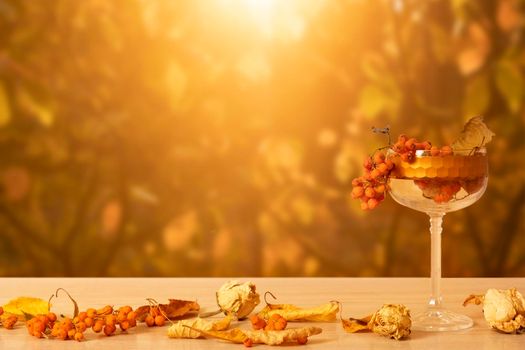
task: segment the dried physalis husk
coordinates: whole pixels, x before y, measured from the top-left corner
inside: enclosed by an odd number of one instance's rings
[[[465,125],[458,139],[453,142],[451,146],[454,151],[471,150],[484,147],[488,143],[490,142],[492,138],[495,134],[491,131],[483,121],[482,117],[478,116],[470,119]]]
[[[350,333],[369,330],[377,334],[399,340],[408,337],[411,332],[411,323],[410,312],[404,305],[398,304],[385,304],[373,314],[361,319],[350,318],[349,320],[342,320],[344,329]]]
[[[525,333],[525,300],[520,292],[513,288],[505,290],[488,289],[485,295],[471,295],[464,301],[463,305],[474,304],[478,305],[483,304],[483,309],[484,317],[491,327],[506,333]]]
[[[260,297],[256,290],[256,286],[250,282],[241,283],[237,281],[233,280],[222,285],[216,294],[217,303],[220,309],[226,314],[234,314],[238,319],[242,319],[249,315],[260,302]]]

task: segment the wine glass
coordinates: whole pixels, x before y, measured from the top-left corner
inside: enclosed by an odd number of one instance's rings
[[[441,276],[441,238],[443,217],[446,213],[464,208],[476,202],[483,194],[486,188],[488,179],[488,164],[486,150],[482,149],[456,151],[452,154],[443,156],[432,156],[429,151],[418,150],[413,162],[402,161],[398,155],[392,152],[391,156],[396,166],[389,180],[390,194],[395,201],[412,209],[427,213],[430,218],[431,248],[431,279],[432,293],[428,305],[427,310],[413,318],[413,329],[428,331],[445,331],[466,329],[473,325],[472,319],[464,315],[458,314],[444,308],[440,290]]]

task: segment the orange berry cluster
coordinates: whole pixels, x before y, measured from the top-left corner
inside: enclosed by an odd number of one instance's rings
[[[253,315],[250,317],[250,321],[254,330],[259,330],[263,329],[268,331],[269,330],[284,330],[287,325],[287,320],[279,314],[273,314],[267,321],[263,318],[262,318],[257,315]]]
[[[0,323],[4,328],[9,329],[13,329],[18,320],[17,316],[15,315],[11,315],[9,316],[3,320],[0,321]],[[0,316],[4,314],[4,311],[2,307],[0,307]]]
[[[387,189],[387,183],[390,173],[394,167],[394,163],[390,159],[386,159],[385,153],[378,151],[371,157],[369,157],[364,161],[363,166],[365,170],[365,175],[352,180],[352,198],[361,200],[361,208],[364,210],[373,209],[378,206],[381,201],[384,200]]]
[[[424,150],[432,152],[433,149],[437,149],[438,153],[440,150],[436,147],[431,145],[429,141],[418,142],[415,138],[408,138],[405,134],[400,134],[397,141],[392,147],[392,150],[400,156],[401,160],[407,162],[411,163],[415,160],[416,150]],[[447,147],[451,150],[450,146],[444,146]]]
[[[115,311],[110,305],[98,310],[90,308],[85,311],[80,313],[72,319],[66,317],[58,321],[56,316],[53,312],[46,315],[38,315],[26,322],[26,324],[29,334],[38,338],[50,335],[52,337],[63,340],[74,340],[81,341],[85,339],[84,333],[89,327],[96,333],[103,332],[106,336],[110,336],[116,332],[118,326],[124,332],[137,325],[137,315],[130,306],[124,306]]]
[[[152,327],[157,326],[161,327],[165,325],[166,318],[165,317],[158,306],[151,306],[148,313],[145,318],[144,321],[148,327]]]
[[[461,189],[461,185],[459,181],[451,180],[429,179],[423,179],[421,180],[414,180],[414,183],[422,190],[423,194],[426,198],[433,199],[437,203],[445,203],[450,201]]]

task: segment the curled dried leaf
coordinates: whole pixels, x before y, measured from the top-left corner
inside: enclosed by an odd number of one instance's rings
[[[483,309],[484,317],[491,327],[496,329],[505,333],[525,333],[525,300],[520,292],[513,288],[505,290],[488,289],[484,296],[476,295],[471,295],[465,300],[464,305],[473,304],[479,305],[483,303]]]
[[[241,283],[235,280],[232,280],[222,285],[219,289],[216,294],[217,303],[220,309],[226,314],[232,314],[241,319],[247,317],[260,302],[260,297],[256,290],[256,286],[250,282]]]
[[[350,318],[349,320],[342,320],[343,327],[347,332],[352,333],[369,330],[379,335],[386,336],[398,340],[408,337],[411,332],[411,323],[410,312],[404,305],[392,304],[385,304],[373,314],[361,319]]]
[[[191,328],[191,329],[201,333],[203,336],[207,337],[216,338],[236,343],[244,343],[248,338],[253,343],[257,344],[278,345],[296,342],[304,342],[308,337],[321,333],[322,329],[318,327],[303,327],[299,328],[294,328],[277,331],[266,331],[262,330],[246,331],[236,328],[225,331],[204,331],[199,329]]]
[[[459,137],[453,142],[451,146],[454,151],[463,150],[470,150],[483,147],[490,142],[492,138],[495,134],[491,131],[483,121],[482,117],[478,116],[470,119],[465,125]]]
[[[172,325],[168,329],[168,337],[173,338],[197,338],[202,337],[202,334],[194,329],[198,329],[204,331],[210,332],[211,331],[223,331],[229,328],[230,324],[233,319],[233,316],[226,316],[221,320],[214,322],[198,318],[185,320],[181,320]]]
[[[267,319],[275,314],[279,314],[288,321],[302,321],[325,322],[334,321],[339,311],[339,304],[336,300],[331,302],[310,308],[302,308],[289,304],[268,304],[258,313],[259,317]]]
[[[200,305],[195,301],[180,300],[174,299],[169,299],[169,304],[158,304],[158,308],[160,309],[161,313],[165,314],[169,319],[176,319],[187,315],[200,310]],[[149,312],[152,306],[150,305],[145,305],[137,308],[135,311],[137,314],[137,320],[143,321]]]

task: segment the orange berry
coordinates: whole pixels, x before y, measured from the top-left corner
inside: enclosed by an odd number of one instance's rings
[[[98,321],[92,326],[92,330],[96,333],[100,333],[101,332],[104,325],[103,322],[98,322]]]
[[[382,152],[376,152],[373,157],[374,163],[379,164],[384,163],[385,159],[385,154]]]
[[[165,322],[165,320],[164,316],[160,315],[156,316],[154,320],[155,320],[155,325],[160,326],[158,327],[164,326]]]
[[[374,188],[370,187],[367,187],[365,191],[365,193],[366,197],[370,198],[374,198],[376,196],[376,192],[375,192]]]
[[[275,313],[276,314],[272,314],[270,317],[270,320],[277,321],[283,317],[279,314]]]
[[[136,318],[130,320],[128,320],[130,328],[135,327],[137,324]]]
[[[82,321],[78,322],[75,326],[76,330],[80,332],[84,332],[87,328],[87,326],[85,322]]]
[[[129,321],[126,320],[120,323],[120,327],[122,331],[125,331],[130,328],[130,324]]]
[[[388,170],[389,170],[393,169],[394,165],[394,163],[389,159],[388,158],[385,162],[385,163],[387,166]]]
[[[51,312],[47,314],[47,318],[48,318],[50,322],[55,322],[57,319],[57,317],[55,313]]]
[[[379,205],[379,201],[375,198],[370,198],[367,203],[369,209],[374,209]]]
[[[125,314],[127,314],[132,311],[132,310],[131,306],[127,305],[126,306],[122,306],[119,310],[119,312],[121,312]]]
[[[405,148],[410,151],[412,151],[416,150],[416,144],[417,142],[415,138],[411,138],[405,142]]]
[[[246,338],[243,342],[244,346],[247,347],[251,347],[253,346],[253,342],[250,338]]]
[[[77,332],[74,336],[74,338],[75,340],[80,342],[80,341],[84,340],[84,336],[83,333],[79,332]]]
[[[105,325],[103,330],[105,335],[108,336],[112,335],[116,330],[116,326],[113,324],[107,324]]]
[[[145,322],[148,327],[153,327],[155,324],[155,318],[150,314],[148,314],[145,319]]]
[[[361,203],[360,205],[362,210],[368,210],[369,208],[367,202],[361,202]]]
[[[69,339],[73,339],[75,335],[78,332],[74,329],[70,329],[67,333]]]
[[[78,315],[79,322],[80,321],[84,321],[87,316],[87,313],[85,312],[80,312]]]
[[[94,308],[90,308],[86,310],[86,313],[88,317],[93,319],[97,316],[97,312]]]
[[[85,324],[88,328],[93,326],[94,323],[94,319],[90,317],[87,317],[84,321]]]
[[[0,316],[3,315],[4,311],[4,310],[1,306],[0,308]]]
[[[34,337],[41,338],[43,337],[42,332],[40,332],[35,330],[30,334],[33,335]]]
[[[57,331],[57,336],[55,336],[59,339],[66,340],[68,336],[68,332],[64,329],[62,328]]]
[[[37,320],[39,321],[34,322],[32,326],[33,331],[38,331],[36,332],[40,333],[44,332],[46,328],[45,324],[41,321]]]
[[[381,176],[381,172],[380,170],[376,168],[377,169],[373,169],[370,173],[371,178],[374,179],[375,179]]]
[[[281,318],[277,321],[276,321],[274,326],[275,330],[284,330],[286,328],[287,324],[287,322],[285,318]]]
[[[367,157],[363,163],[363,167],[368,170],[371,170],[373,166],[373,162],[371,157]]]
[[[119,323],[124,321],[127,320],[127,314],[124,313],[120,311],[117,316],[117,322],[119,322]]]
[[[116,317],[113,315],[107,315],[105,319],[106,326],[107,325],[112,325],[114,326],[116,322]]]
[[[384,184],[381,184],[376,186],[375,185],[374,189],[376,193],[381,194],[385,192],[385,188],[386,189]]]
[[[439,156],[441,152],[439,148],[435,146],[432,146],[430,149],[430,155],[433,156]]]
[[[441,155],[444,156],[451,155],[453,152],[451,147],[447,145],[448,146],[443,146],[441,149]]]
[[[268,331],[271,330],[275,330],[275,321],[273,319],[269,319],[264,329],[264,330]]]
[[[352,189],[352,198],[357,199],[355,198],[360,198],[364,193],[364,188],[361,186],[357,186]]]
[[[128,321],[135,320],[137,316],[136,312],[132,311],[127,314],[127,319]]]

